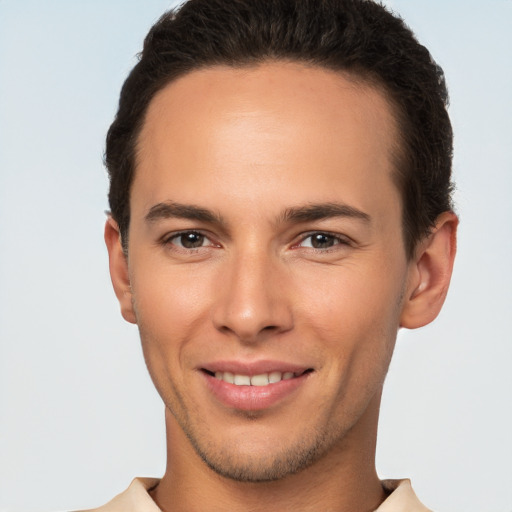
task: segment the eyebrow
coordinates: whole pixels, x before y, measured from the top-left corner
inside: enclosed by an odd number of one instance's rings
[[[151,207],[145,217],[146,222],[152,223],[162,219],[177,218],[200,221],[202,222],[213,223],[224,225],[225,223],[221,216],[207,209],[193,205],[177,203],[175,202],[162,202]]]
[[[279,218],[279,222],[298,223],[316,221],[336,217],[340,217],[351,218],[361,220],[367,223],[371,223],[371,217],[366,213],[352,206],[343,203],[331,202],[326,203],[312,204],[301,206],[287,208]],[[178,218],[217,224],[225,227],[226,223],[220,214],[215,213],[211,210],[194,205],[189,204],[185,204],[170,201],[157,204],[151,207],[145,217],[146,222],[153,223],[161,219]]]
[[[290,208],[286,209],[282,216],[282,221],[295,223],[315,221],[325,219],[336,217],[343,217],[361,220],[367,223],[371,223],[371,217],[366,213],[354,207],[343,203],[331,202],[326,203],[310,204],[303,206]]]

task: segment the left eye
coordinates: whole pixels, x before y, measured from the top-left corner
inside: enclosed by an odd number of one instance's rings
[[[347,244],[344,240],[337,236],[326,233],[318,232],[310,235],[303,239],[299,246],[304,247],[310,247],[316,249],[327,249],[340,244]]]
[[[193,231],[186,232],[180,233],[169,238],[167,242],[182,248],[187,249],[193,249],[203,247],[211,244],[207,237],[200,233]]]

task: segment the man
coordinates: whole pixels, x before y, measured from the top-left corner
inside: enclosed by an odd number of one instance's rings
[[[441,70],[401,21],[373,2],[361,0],[191,0],[176,12],[166,13],[148,34],[140,60],[123,86],[118,113],[107,137],[106,161],[110,177],[110,215],[105,230],[113,285],[125,319],[138,325],[148,370],[166,406],[167,468],[162,480],[139,479],[100,511],[304,510],[327,511],[425,511],[407,481],[380,481],[375,471],[374,456],[381,393],[399,327],[420,328],[437,317],[447,292],[454,258],[457,218],[450,207],[452,131],[446,109],[447,95]]]

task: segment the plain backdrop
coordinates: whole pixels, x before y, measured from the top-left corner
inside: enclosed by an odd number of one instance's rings
[[[161,0],[0,0],[0,511],[38,512],[93,507],[105,502],[126,487],[134,476],[162,476],[165,459],[163,407],[150,381],[142,357],[136,327],[123,323],[111,288],[102,236],[108,179],[102,165],[105,133],[115,113],[119,89],[150,26],[173,3]],[[456,203],[461,219],[458,255],[450,293],[443,312],[434,324],[414,332],[401,332],[383,397],[377,464],[381,478],[410,477],[420,499],[437,511],[512,512],[512,0],[392,0],[387,4],[400,13],[444,68],[451,92],[451,114],[455,132]]]

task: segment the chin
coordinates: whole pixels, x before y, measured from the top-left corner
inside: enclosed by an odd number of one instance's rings
[[[196,452],[208,467],[221,476],[235,481],[255,483],[277,481],[299,472],[315,463],[328,451],[332,443],[327,441],[321,436],[306,436],[297,444],[283,448],[278,446],[267,446],[264,454],[247,452],[233,442],[228,449],[215,446],[203,446],[194,438],[187,434]]]

